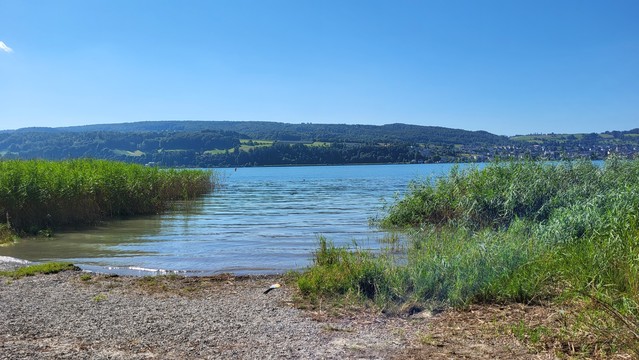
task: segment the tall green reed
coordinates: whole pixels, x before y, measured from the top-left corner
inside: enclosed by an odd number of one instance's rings
[[[411,184],[408,194],[390,206],[387,215],[380,223],[386,228],[412,228],[405,260],[401,265],[388,261],[386,254],[377,257],[383,279],[399,279],[400,289],[385,298],[433,300],[459,306],[481,301],[532,301],[549,298],[566,289],[592,293],[624,308],[614,307],[623,313],[631,312],[635,317],[639,290],[639,181],[639,160],[630,161],[611,158],[601,166],[588,161],[549,163],[528,161],[498,162],[488,164],[485,168],[471,167],[463,170],[455,166],[447,176]],[[351,269],[359,260],[345,255],[340,258],[344,269]],[[357,281],[349,278],[350,290]],[[377,284],[378,289],[388,288],[381,284]]]
[[[214,185],[210,171],[162,169],[132,164],[100,160],[82,159],[57,162],[38,160],[21,161],[17,160],[0,162],[0,213],[12,229],[19,232],[33,233],[42,229],[93,224],[101,220],[109,218],[142,214],[153,214],[166,210],[170,201],[191,199],[211,191]]]
[[[408,193],[389,207],[387,216],[380,221],[382,227],[412,229],[406,247],[406,256],[400,261],[393,260],[389,253],[375,254],[361,250],[325,248],[317,254],[341,253],[331,265],[318,261],[299,280],[308,294],[315,291],[309,276],[328,273],[333,287],[321,290],[326,294],[337,288],[340,294],[362,294],[388,306],[389,302],[433,302],[455,306],[464,306],[475,302],[533,302],[555,298],[576,299],[589,304],[578,317],[587,320],[587,329],[606,332],[609,343],[597,345],[610,349],[621,346],[639,351],[639,161],[610,158],[602,165],[586,161],[548,163],[528,161],[490,163],[485,168],[471,167],[463,170],[455,166],[447,176],[412,183]],[[374,292],[362,292],[361,281],[374,283]]]

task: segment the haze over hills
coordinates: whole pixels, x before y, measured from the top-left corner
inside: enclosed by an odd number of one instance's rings
[[[0,132],[0,158],[41,158],[54,160],[83,157],[93,157],[167,166],[197,166],[202,167],[313,164],[392,163],[453,162],[486,161],[496,158],[516,158],[527,157],[544,159],[581,158],[602,159],[614,153],[627,157],[635,156],[639,150],[639,129],[607,132],[599,134],[539,134],[509,137],[492,134],[485,131],[471,131],[441,127],[402,124],[374,125],[320,124],[305,123],[297,124],[251,121],[244,122],[228,121],[154,121],[51,128],[25,128]]]

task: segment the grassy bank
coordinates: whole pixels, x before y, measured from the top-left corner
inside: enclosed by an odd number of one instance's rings
[[[158,213],[167,209],[171,201],[191,199],[211,191],[214,185],[211,172],[206,171],[161,169],[132,164],[100,160],[83,159],[57,162],[37,160],[21,161],[0,161],[0,223],[4,224],[5,233],[7,228],[19,233],[28,233],[32,234],[57,228],[90,225],[102,220],[117,217]]]
[[[324,298],[338,295],[369,299],[382,307],[406,309],[408,305],[465,307],[473,303],[499,303],[518,302],[529,303],[562,302],[574,310],[573,319],[560,333],[544,332],[547,336],[589,334],[579,351],[589,355],[606,354],[622,349],[639,355],[639,180],[639,160],[629,161],[610,159],[601,167],[585,161],[554,164],[531,162],[492,163],[485,168],[453,169],[448,176],[412,184],[408,194],[394,203],[381,223],[384,227],[403,229],[411,233],[403,252],[387,251],[377,255],[358,249],[336,248],[322,239],[313,266],[298,279],[300,290],[309,298]]]

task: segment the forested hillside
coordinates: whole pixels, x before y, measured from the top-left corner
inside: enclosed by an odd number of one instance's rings
[[[156,122],[141,122],[117,124],[92,125],[52,129],[54,131],[90,132],[97,131],[122,132],[158,132],[162,131],[177,132],[196,132],[206,130],[228,131],[242,134],[251,139],[291,141],[356,142],[360,143],[379,142],[437,143],[444,144],[477,144],[481,143],[504,144],[508,142],[508,137],[495,135],[484,131],[470,131],[440,127],[399,124],[392,124],[379,126],[373,125],[317,124],[306,123],[296,124],[250,121],[245,122],[229,121],[158,121]]]
[[[516,136],[511,138],[482,131],[470,131],[438,127],[399,124],[381,125],[307,124],[292,124],[269,122],[157,121],[56,128],[27,128],[11,131],[0,131],[0,159],[62,159],[88,157],[167,166],[201,167],[312,164],[412,163],[487,161],[494,158],[526,157],[548,159],[583,158],[602,159],[613,153],[632,158],[639,149],[639,130],[606,132],[601,134],[555,134]]]

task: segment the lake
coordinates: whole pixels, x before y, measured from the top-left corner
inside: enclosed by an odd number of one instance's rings
[[[240,274],[279,273],[308,266],[312,260],[318,237],[323,236],[339,245],[357,244],[362,247],[374,249],[379,247],[378,240],[387,234],[369,225],[370,219],[383,215],[384,200],[391,204],[395,195],[404,193],[411,180],[447,174],[452,164],[421,164],[417,165],[368,165],[346,166],[270,167],[228,169],[215,169],[223,185],[213,193],[191,204],[185,209],[171,211],[161,215],[113,221],[98,227],[80,231],[56,233],[55,237],[22,239],[12,246],[0,247],[0,254],[33,261],[70,261],[86,270],[124,274],[144,275],[173,272],[189,275],[207,275],[228,272]]]

